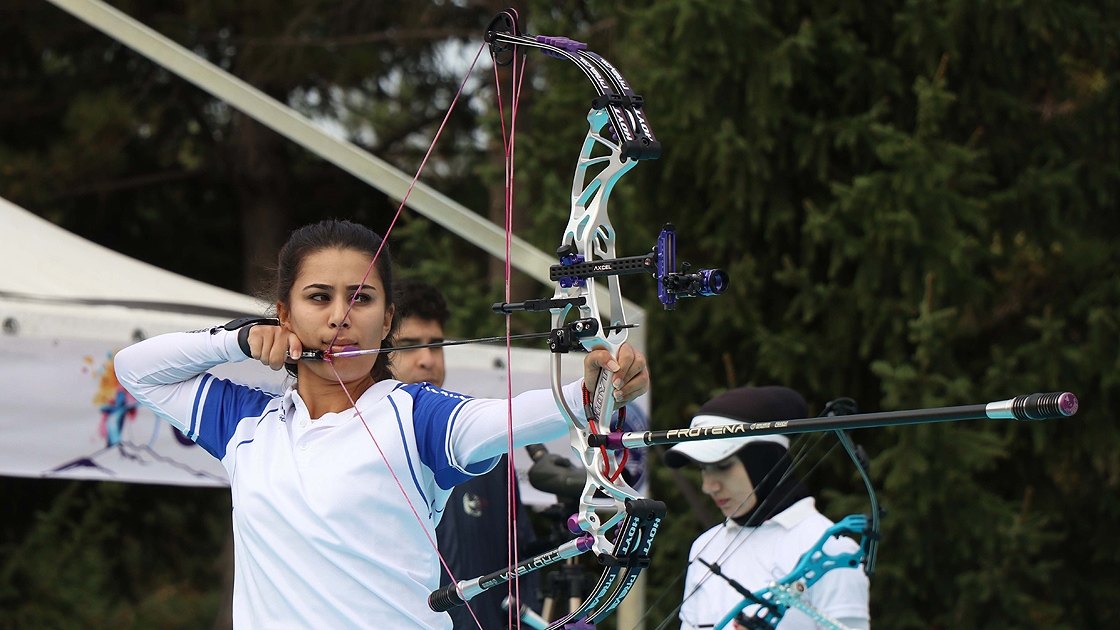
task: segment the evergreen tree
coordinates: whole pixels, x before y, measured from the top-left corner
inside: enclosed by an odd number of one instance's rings
[[[582,4],[566,12],[537,10],[529,26],[534,32],[592,33],[589,46],[617,63],[640,94],[665,153],[657,163],[640,165],[620,186],[612,211],[626,254],[645,249],[662,220],[678,223],[683,260],[728,268],[733,284],[726,295],[660,314],[648,299],[651,362],[654,367],[655,425],[684,426],[697,405],[727,386],[778,383],[798,388],[818,409],[827,399],[853,395],[866,411],[987,402],[1034,391],[1073,390],[1083,408],[1075,419],[1026,425],[984,422],[861,431],[858,437],[873,453],[873,474],[889,512],[873,595],[873,618],[882,627],[1100,627],[1120,616],[1105,567],[1115,560],[1117,430],[1107,406],[1116,396],[1117,218],[1117,12],[1111,7],[1057,2],[1010,7],[996,3],[720,2],[668,0],[639,5]],[[563,68],[541,65],[539,71],[551,90],[534,108],[546,131],[524,142],[535,189],[534,206],[556,207],[567,191],[551,172],[573,158],[551,153],[561,120],[578,120],[582,79]],[[673,589],[651,618],[671,616],[682,587],[670,583],[696,530],[688,517],[660,533],[653,584]],[[830,515],[866,509],[850,463],[833,457],[810,483],[823,492]],[[654,493],[678,506],[676,491],[664,476]],[[582,133],[576,124],[563,127],[566,141]]]

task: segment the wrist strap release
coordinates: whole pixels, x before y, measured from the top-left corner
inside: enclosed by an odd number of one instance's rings
[[[237,340],[239,347],[247,357],[252,357],[251,350],[248,341],[248,337],[251,330],[254,325],[264,325],[279,326],[281,322],[276,318],[260,317],[243,317],[232,320],[221,326],[211,329],[211,334],[215,334],[219,330],[233,331],[238,330]]]

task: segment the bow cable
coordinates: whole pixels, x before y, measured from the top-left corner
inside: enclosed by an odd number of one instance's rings
[[[523,54],[519,73],[517,56],[515,52],[511,76],[511,104],[510,127],[507,137],[504,110],[497,62],[493,66],[503,146],[504,168],[505,259],[504,264],[504,298],[507,303],[511,301],[511,253],[513,222],[514,188],[514,154],[517,114],[525,65]],[[519,562],[518,556],[519,548],[517,519],[517,479],[513,456],[512,367],[512,344],[511,313],[505,312],[506,337],[507,401],[507,547],[508,571],[513,575]],[[521,629],[520,607],[520,580],[516,577],[506,583],[510,604],[507,609],[507,625],[512,628]]]

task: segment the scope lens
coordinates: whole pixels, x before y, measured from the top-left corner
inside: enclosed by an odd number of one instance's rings
[[[729,278],[726,272],[720,269],[714,269],[710,270],[700,270],[697,274],[699,277],[699,288],[698,293],[703,296],[711,296],[721,294],[725,292],[728,286]]]

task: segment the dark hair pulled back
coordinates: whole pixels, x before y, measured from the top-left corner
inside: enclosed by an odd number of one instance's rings
[[[304,262],[309,255],[330,249],[351,250],[363,253],[372,259],[376,256],[376,271],[379,275],[383,287],[386,310],[393,304],[393,287],[390,256],[387,248],[380,249],[383,238],[365,226],[345,220],[326,220],[294,230],[278,254],[276,300],[289,307],[291,290]],[[388,353],[379,353],[370,374],[377,381],[392,378]],[[398,322],[395,316],[387,340],[395,334]],[[296,365],[288,364],[285,369],[293,376],[297,375]]]

